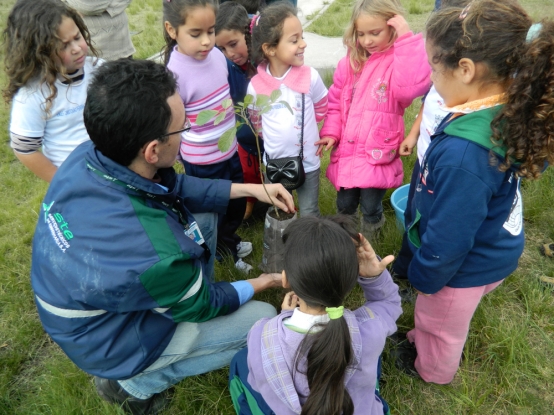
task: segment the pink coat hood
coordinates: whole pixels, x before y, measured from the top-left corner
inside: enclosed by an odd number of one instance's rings
[[[430,67],[428,63],[422,34],[414,35],[410,32],[400,38],[386,51],[372,54],[366,62],[361,72],[355,74],[350,65],[348,56],[340,61],[334,75],[334,82],[328,93],[329,108],[320,137],[334,137],[338,142],[331,154],[331,161],[327,171],[327,176],[336,189],[345,188],[394,188],[402,184],[403,174],[402,163],[398,154],[399,147],[404,137],[403,115],[405,110],[415,98],[427,92],[430,86]]]

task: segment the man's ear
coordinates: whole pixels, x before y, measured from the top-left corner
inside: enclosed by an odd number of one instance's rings
[[[283,288],[290,288],[290,285],[287,279],[285,271],[283,269],[282,274],[282,284]]]
[[[177,32],[175,28],[171,25],[169,21],[165,21],[164,24],[165,29],[169,36],[174,40],[177,38]]]
[[[145,144],[141,150],[142,154],[144,154],[144,157],[145,161],[149,164],[154,164],[158,162],[158,151],[160,143],[158,140],[154,140]]]
[[[475,80],[478,69],[476,63],[472,59],[466,58],[462,58],[459,62],[456,71],[460,79],[464,84],[468,85]]]

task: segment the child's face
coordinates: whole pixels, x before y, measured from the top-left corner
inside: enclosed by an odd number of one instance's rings
[[[245,39],[245,35],[236,30],[222,30],[216,35],[215,41],[217,46],[229,60],[240,66],[244,65],[248,60],[248,50]]]
[[[58,55],[63,65],[68,73],[73,73],[84,66],[86,57],[88,50],[88,46],[79,29],[75,23],[71,18],[64,16],[58,30],[57,34],[60,40],[60,45],[58,51]]]
[[[362,13],[359,18],[355,22],[357,42],[362,47],[370,54],[383,51],[389,47],[392,33],[392,29],[383,18]]]
[[[177,50],[181,53],[200,61],[205,60],[215,44],[215,14],[212,7],[207,6],[205,7],[197,7],[191,10],[187,15],[185,24],[181,25],[175,30],[168,21],[165,22],[165,28],[171,38],[177,41]]]
[[[298,18],[294,16],[290,16],[285,19],[283,26],[283,32],[280,40],[276,47],[269,50],[269,59],[272,64],[274,59],[287,66],[302,66],[304,63],[304,51],[307,45],[303,38],[303,30],[300,22]]]
[[[444,101],[445,106],[450,107],[466,103],[468,101],[467,92],[467,88],[465,88],[459,77],[456,69],[453,70],[446,67],[442,64],[433,62],[433,57],[436,53],[432,42],[427,41],[425,45],[429,63],[432,70],[431,79],[437,91]]]

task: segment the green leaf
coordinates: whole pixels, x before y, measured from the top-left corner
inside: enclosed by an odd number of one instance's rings
[[[272,107],[271,106],[267,106],[261,110],[260,112],[261,116],[263,114],[265,114],[271,111],[272,109]]]
[[[211,119],[217,115],[218,115],[218,111],[212,110],[204,110],[199,113],[196,120],[196,125],[201,126],[205,124],[211,120]]]
[[[221,152],[225,152],[228,151],[235,138],[237,130],[237,129],[238,128],[234,127],[223,133],[218,142],[218,147]]]
[[[254,98],[251,94],[247,94],[244,98],[244,106],[247,106],[253,103],[254,99]]]
[[[266,95],[260,94],[258,95],[257,96],[256,103],[256,107],[264,107],[267,105],[268,105],[270,98]]]
[[[274,102],[281,97],[282,94],[280,90],[275,90],[271,92],[270,98],[271,102]]]
[[[282,104],[289,110],[292,115],[293,113],[293,111],[288,102],[282,100],[282,101],[277,102],[281,104]]]
[[[230,99],[224,99],[222,102],[222,107],[225,109],[229,108],[232,104],[232,100]]]
[[[215,119],[214,120],[214,125],[217,125],[223,121],[226,115],[226,112],[224,111],[220,113],[219,113]]]

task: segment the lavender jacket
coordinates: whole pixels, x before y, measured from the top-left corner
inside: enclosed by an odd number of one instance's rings
[[[401,302],[398,292],[398,286],[394,284],[388,271],[384,271],[377,279],[358,279],[367,302],[356,311],[345,310],[344,316],[349,327],[355,358],[353,365],[346,373],[345,384],[355,406],[355,415],[383,415],[382,403],[375,396],[378,359],[385,345],[386,337],[396,332],[396,320],[402,313]],[[285,311],[271,319],[262,319],[255,324],[248,336],[248,364],[249,372],[248,381],[253,388],[258,391],[274,412],[280,415],[288,415],[299,414],[309,392],[306,376],[299,372],[305,372],[305,358],[300,363],[300,371],[296,373],[294,365],[296,352],[305,335],[286,328],[283,324],[283,319],[291,316],[293,311]]]

